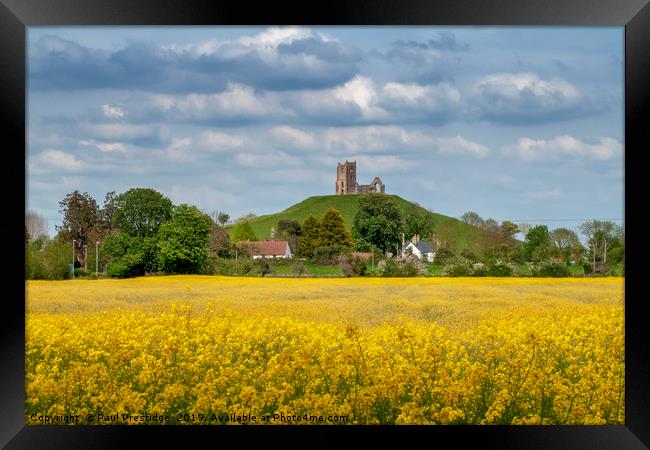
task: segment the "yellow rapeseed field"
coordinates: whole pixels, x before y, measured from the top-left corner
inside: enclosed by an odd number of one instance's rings
[[[28,281],[26,287],[26,423],[56,423],[160,423],[205,424],[238,423],[401,424],[624,424],[624,311],[623,279],[433,278],[272,279],[200,276],[173,276],[124,280]]]

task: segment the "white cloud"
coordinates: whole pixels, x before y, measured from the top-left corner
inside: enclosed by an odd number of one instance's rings
[[[190,152],[190,147],[193,141],[191,137],[187,137],[183,138],[172,138],[172,141],[166,150],[166,155],[170,160],[174,161],[183,162],[191,160],[193,155]]]
[[[323,141],[327,149],[338,151],[351,151],[355,152],[364,151],[380,151],[389,149],[412,148],[427,141],[426,136],[418,132],[408,132],[404,128],[397,126],[367,126],[365,127],[351,127],[329,128],[324,132]]]
[[[153,139],[166,140],[169,136],[169,130],[165,127],[158,127],[150,125],[138,125],[119,123],[92,124],[86,123],[80,125],[81,130],[95,138],[112,141],[127,141]]]
[[[115,152],[126,153],[127,150],[125,144],[118,142],[98,142],[92,139],[87,140],[82,140],[78,143],[83,146],[93,146],[103,152]]]
[[[119,107],[107,104],[103,104],[105,105],[102,105],[102,111],[105,116],[109,118],[122,118],[127,114],[124,110]]]
[[[207,186],[172,185],[169,197],[175,204],[180,204],[185,203],[193,205],[209,213],[215,210],[222,210],[224,205],[233,205],[237,203],[237,198],[233,193],[221,191]]]
[[[200,148],[207,151],[214,152],[224,152],[242,147],[246,142],[246,138],[238,135],[225,133],[220,131],[208,130],[200,134],[197,140]]]
[[[292,165],[300,165],[300,160],[283,152],[274,152],[272,153],[259,154],[255,153],[240,153],[236,155],[236,161],[243,166],[264,169],[268,167],[272,167]]]
[[[83,162],[73,155],[60,150],[52,149],[47,149],[31,159],[31,166],[38,171],[51,168],[67,170],[68,171],[78,171],[83,169]]]
[[[489,149],[483,145],[466,139],[459,135],[454,137],[438,138],[436,139],[440,153],[449,154],[467,154],[479,157],[484,157],[489,153]]]
[[[405,111],[410,111],[424,115],[428,113],[439,112],[452,111],[458,108],[461,102],[461,96],[459,91],[447,83],[442,83],[435,85],[403,84],[402,83],[390,82],[385,85],[382,89],[382,97],[381,104],[386,110]]]
[[[550,80],[541,80],[537,74],[531,73],[496,73],[485,76],[476,83],[476,88],[480,91],[499,95],[503,97],[517,98],[522,93],[529,92],[535,96],[552,100],[556,100],[560,97],[569,101],[579,99],[581,95],[580,91],[567,81],[557,78]]]
[[[281,145],[287,145],[301,149],[311,149],[316,143],[316,141],[313,134],[290,126],[278,126],[271,129],[270,134],[277,143]]]
[[[565,158],[608,160],[618,156],[622,156],[623,147],[621,142],[613,138],[607,137],[599,137],[595,143],[588,143],[569,135],[561,135],[549,140],[539,139],[533,139],[526,137],[519,139],[515,145],[507,147],[503,150],[504,154],[514,156],[524,161],[533,161],[550,159]]]

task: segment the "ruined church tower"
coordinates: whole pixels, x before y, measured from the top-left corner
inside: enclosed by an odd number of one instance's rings
[[[375,177],[369,185],[360,185],[357,183],[356,168],[356,161],[350,162],[346,160],[345,163],[337,163],[337,175],[335,189],[336,195],[360,194],[364,194],[372,192],[379,192],[384,193],[386,188],[379,177]]]

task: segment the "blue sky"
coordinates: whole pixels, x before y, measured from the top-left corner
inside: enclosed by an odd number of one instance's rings
[[[28,28],[28,92],[27,207],[47,217],[51,236],[62,220],[57,203],[72,190],[88,191],[101,204],[107,191],[123,192],[132,187],[154,187],[176,203],[191,203],[206,211],[226,211],[234,218],[250,212],[261,214],[276,212],[311,195],[333,194],[336,162],[356,159],[360,184],[380,175],[388,191],[440,213],[457,217],[470,209],[490,218],[577,228],[582,218],[610,218],[622,225],[624,117],[623,112],[624,28],[490,27],[34,27]]]

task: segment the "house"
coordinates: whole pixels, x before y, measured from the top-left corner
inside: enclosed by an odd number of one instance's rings
[[[259,242],[247,242],[246,247],[248,248],[253,259],[266,258],[291,258],[292,256],[288,241],[261,241]]]
[[[407,255],[409,251],[414,255],[421,259],[425,256],[427,261],[432,262],[434,258],[435,254],[432,243],[430,242],[419,241],[415,243],[410,241],[404,250]]]

